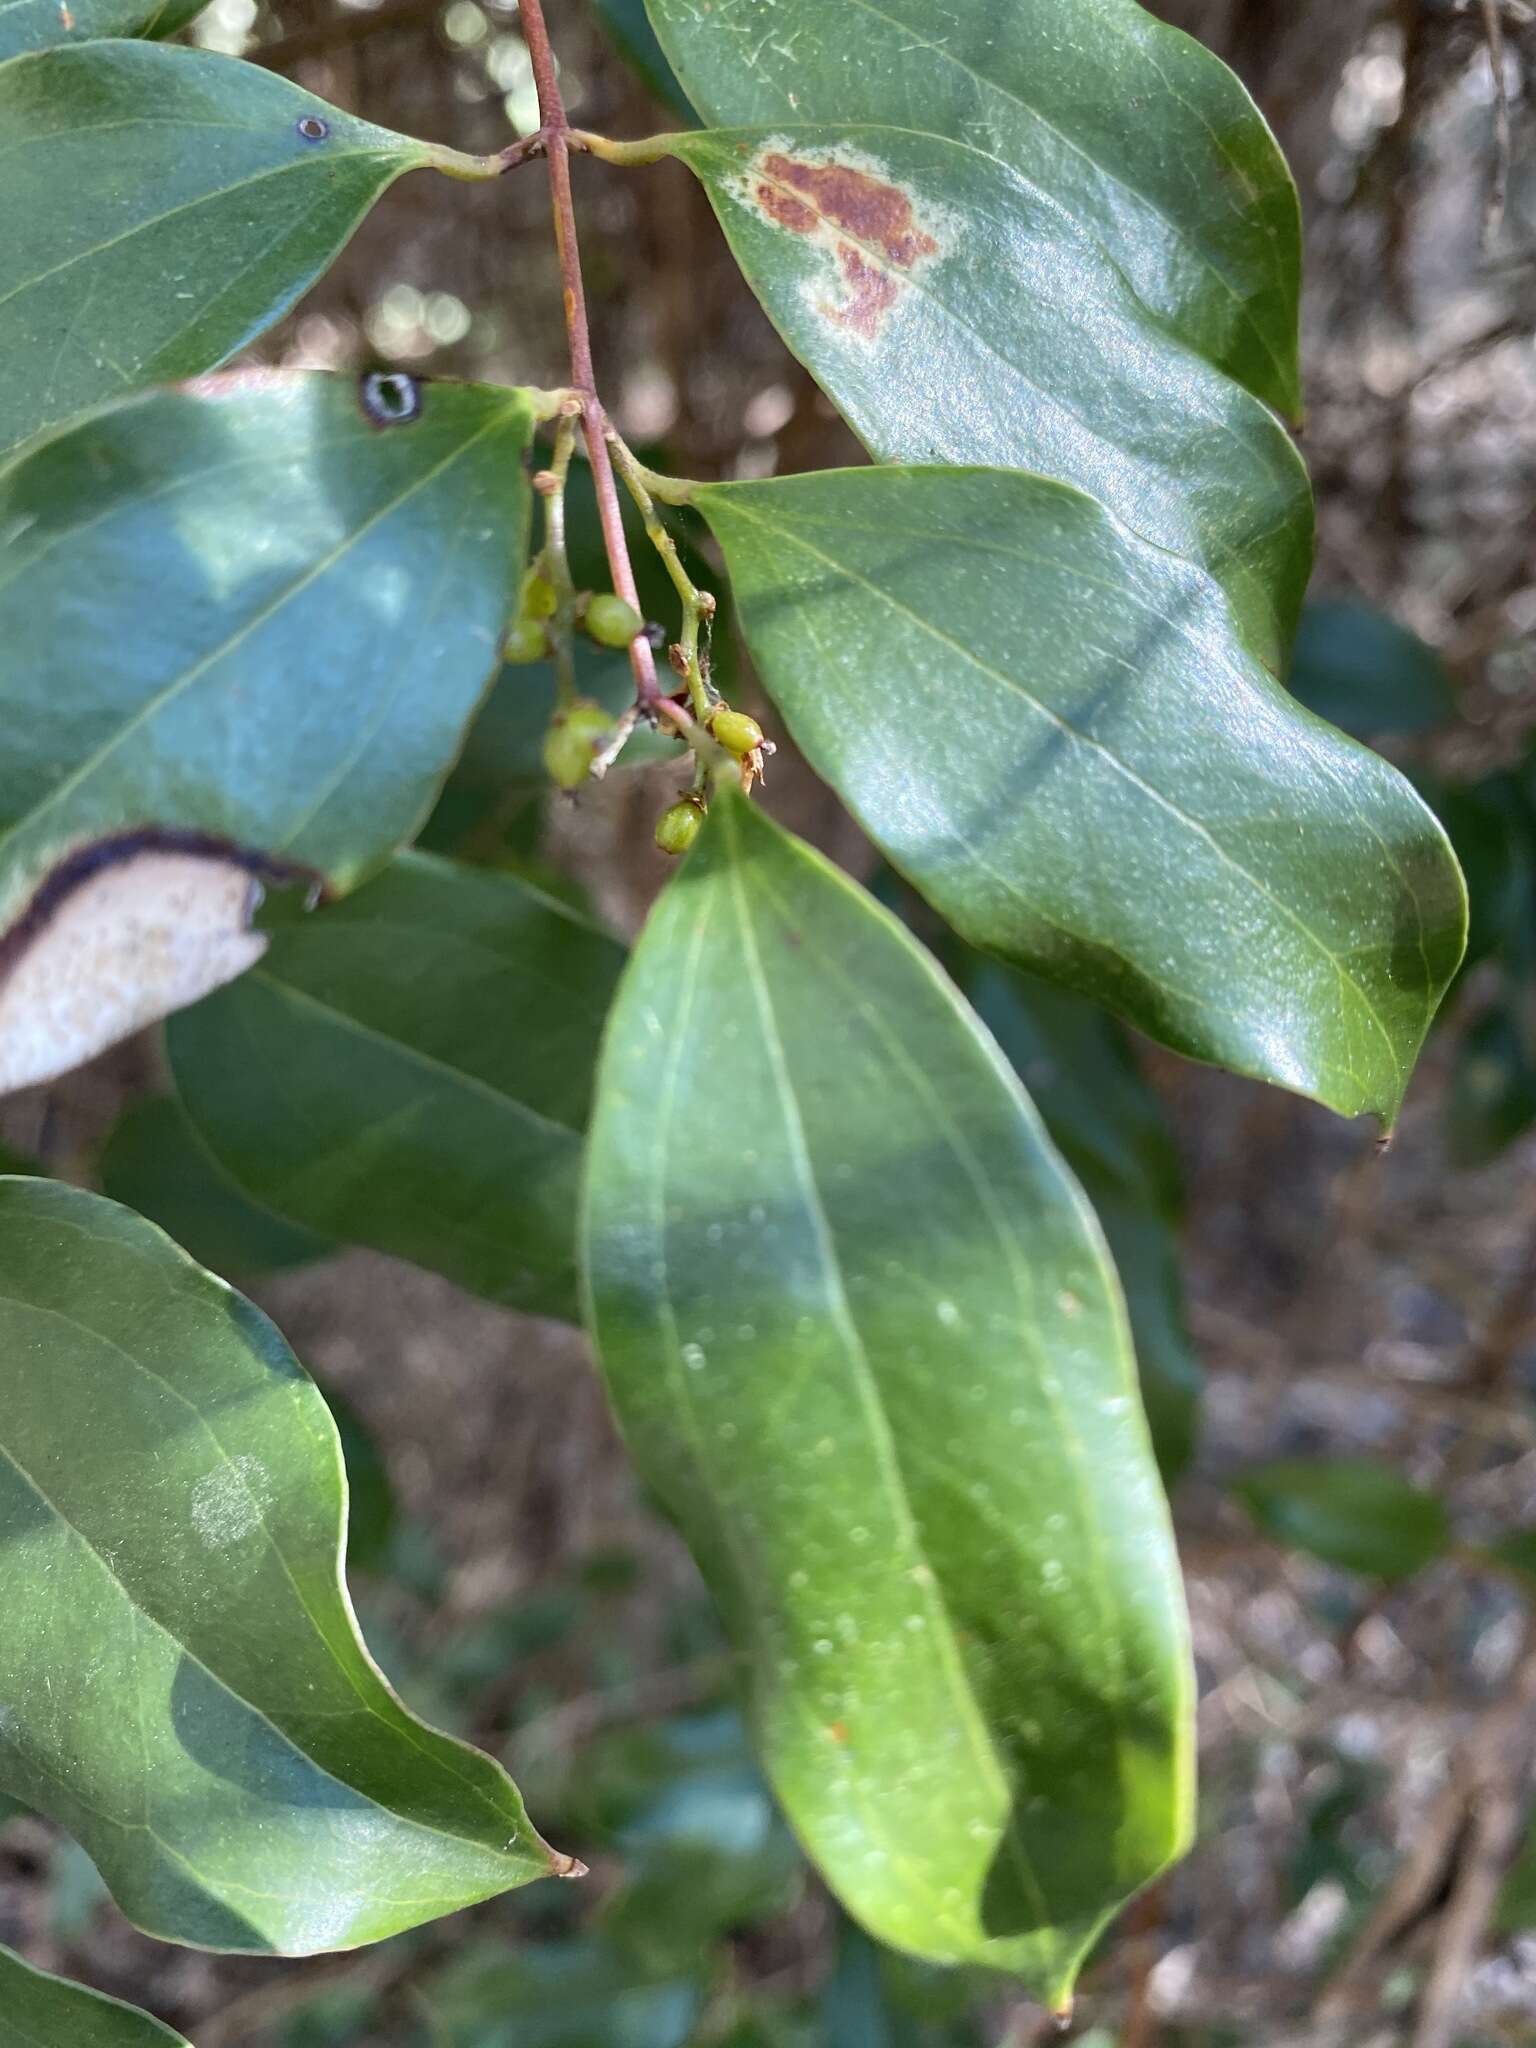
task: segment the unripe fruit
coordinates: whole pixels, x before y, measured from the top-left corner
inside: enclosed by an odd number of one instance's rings
[[[696,840],[703,821],[703,813],[697,802],[682,800],[670,807],[659,819],[655,832],[655,842],[662,852],[672,856],[682,856]]]
[[[554,586],[542,573],[535,572],[526,579],[522,590],[521,611],[525,619],[545,619],[553,617],[558,608],[558,596]]]
[[[502,658],[508,665],[522,665],[543,659],[549,651],[544,627],[538,620],[526,617],[515,620],[508,630],[502,649]]]
[[[562,789],[575,790],[588,779],[595,756],[613,726],[613,718],[602,706],[590,699],[578,699],[563,712],[557,714],[546,735],[543,745],[544,765],[552,780]]]
[[[588,634],[600,644],[615,649],[626,648],[644,629],[644,621],[634,606],[615,593],[595,593],[588,601],[583,618],[583,623]]]
[[[749,715],[723,706],[715,711],[709,722],[709,728],[716,741],[730,753],[738,758],[744,758],[763,744],[764,734],[758,722]]]

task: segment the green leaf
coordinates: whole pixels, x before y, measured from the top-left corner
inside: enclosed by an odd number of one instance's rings
[[[600,1036],[624,952],[575,912],[516,878],[409,854],[343,904],[281,924],[261,965],[172,1023],[167,1040],[176,1081],[195,1129],[224,1169],[263,1206],[323,1234],[416,1260],[491,1298],[542,1313],[575,1316],[575,1194]]]
[[[1444,834],[1404,780],[1378,757],[1309,716],[1232,640],[1225,601],[1200,571],[1134,539],[1079,493],[1041,478],[1001,471],[885,468],[697,488],[696,501],[721,542],[756,663],[800,746],[891,860],[968,940],[1109,1005],[1176,1049],[1315,1096],[1341,1112],[1395,1116],[1416,1054],[1464,945],[1465,894]]]
[[[0,246],[0,452],[98,402],[216,366],[273,324],[326,269],[381,193],[404,172],[429,165],[464,168],[470,160],[357,120],[265,69],[213,53],[124,41],[32,52],[0,65],[0,216],[7,224]]]
[[[1311,570],[1312,520],[1308,478],[1289,436],[1268,409],[1167,334],[1113,263],[1054,200],[990,155],[926,132],[838,127],[683,134],[670,147],[703,179],[744,272],[786,338],[873,452],[884,460],[993,464],[1039,472],[1083,489],[1140,537],[1202,564],[1227,588],[1251,651],[1278,673]]]
[[[327,1240],[259,1208],[222,1169],[198,1137],[177,1097],[162,1097],[137,1101],[124,1112],[108,1139],[99,1164],[103,1192],[158,1224],[199,1262],[225,1277],[264,1274],[312,1261],[335,1249]]]
[[[1376,608],[1351,599],[1317,599],[1304,607],[1286,686],[1310,710],[1356,736],[1418,734],[1444,723],[1455,712],[1455,698],[1443,661],[1423,640]]]
[[[1283,1460],[1242,1472],[1232,1487],[1260,1527],[1278,1540],[1341,1568],[1386,1580],[1408,1577],[1443,1555],[1452,1538],[1447,1509],[1438,1498],[1411,1485],[1391,1466],[1359,1458]]]
[[[1278,146],[1236,77],[1208,51],[1125,0],[854,0],[834,8],[819,0],[649,0],[651,15],[688,96],[709,123],[735,126],[813,122],[872,123],[928,131],[988,152],[1046,193],[1098,242],[1147,305],[1193,347],[1283,412],[1299,412],[1298,320],[1301,238],[1297,196]],[[981,229],[977,268],[991,261],[990,241]]]
[[[384,1684],[360,1641],[340,1578],[346,1494],[336,1435],[320,1397],[268,1320],[144,1221],[105,1199],[44,1181],[0,1181],[0,1539],[7,1551],[7,1619],[0,1647],[0,1785],[75,1834],[132,1920],[162,1938],[231,1951],[303,1953],[372,1941],[563,1867],[530,1828],[515,1788],[493,1761],[413,1719]]]
[[[635,1462],[694,1548],[747,1666],[753,1735],[789,1819],[849,1909],[880,1938],[944,1962],[979,1961],[1017,1972],[1058,2002],[1102,1921],[1183,1846],[1188,1822],[1189,1671],[1177,1569],[1139,1405],[1123,1310],[1098,1230],[1011,1072],[931,961],[871,898],[736,797],[719,795],[698,848],[653,913],[621,986],[601,1068],[586,1194],[585,1253],[594,1335]]]
[[[0,1001],[0,1092],[56,1073],[237,974],[262,948],[246,927],[252,884],[291,878],[339,895],[379,866],[423,821],[487,684],[522,553],[529,495],[522,460],[533,426],[526,393],[433,383],[414,422],[382,431],[362,415],[353,379],[316,373],[250,372],[151,395],[96,417],[0,471],[0,529],[10,536],[0,577],[0,710],[8,740],[0,760],[0,952],[11,971]]]
[[[182,2036],[145,2013],[102,1994],[33,1968],[10,1949],[0,1945],[0,2048],[165,2048],[165,2043],[190,2048]]]
[[[131,37],[159,38],[169,36],[201,12],[207,0],[0,0],[0,62],[34,50],[106,38]]]
[[[1102,1010],[958,949],[946,962],[1038,1105],[1048,1132],[1087,1194],[1105,1232],[1130,1312],[1142,1393],[1161,1472],[1169,1484],[1185,1470],[1196,1449],[1202,1374],[1185,1319],[1177,1240],[1183,1197],[1178,1159],[1159,1104],[1141,1075],[1125,1035]]]

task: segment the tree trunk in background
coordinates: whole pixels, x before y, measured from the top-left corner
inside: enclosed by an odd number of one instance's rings
[[[1296,173],[1304,205],[1310,205],[1317,173],[1329,150],[1331,109],[1343,66],[1373,24],[1393,11],[1383,0],[1145,0],[1153,12],[1200,39],[1239,71],[1275,128]]]

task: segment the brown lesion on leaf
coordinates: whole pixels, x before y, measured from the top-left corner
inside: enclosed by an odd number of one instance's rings
[[[795,155],[783,148],[769,148],[761,154],[746,183],[759,212],[776,225],[827,250],[844,287],[841,300],[815,300],[817,311],[836,324],[873,342],[917,266],[941,252],[940,239],[919,219],[912,194],[865,165],[839,156],[813,158]]]
[[[254,964],[268,942],[251,924],[265,886],[302,883],[318,894],[319,878],[308,868],[246,848],[215,832],[143,825],[101,835],[59,851],[0,937],[0,1093],[54,1079],[137,1030],[212,991]]]

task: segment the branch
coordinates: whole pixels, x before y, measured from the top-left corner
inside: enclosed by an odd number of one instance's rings
[[[540,132],[547,161],[570,353],[572,387],[581,398],[583,427],[614,590],[639,612],[641,607],[628,551],[619,497],[607,440],[608,421],[596,391],[589,326],[570,180],[571,128],[561,94],[541,0],[521,0],[520,22],[531,60],[540,111]],[[639,702],[654,714],[667,700],[658,681],[651,646],[642,632],[631,642],[629,652]]]

